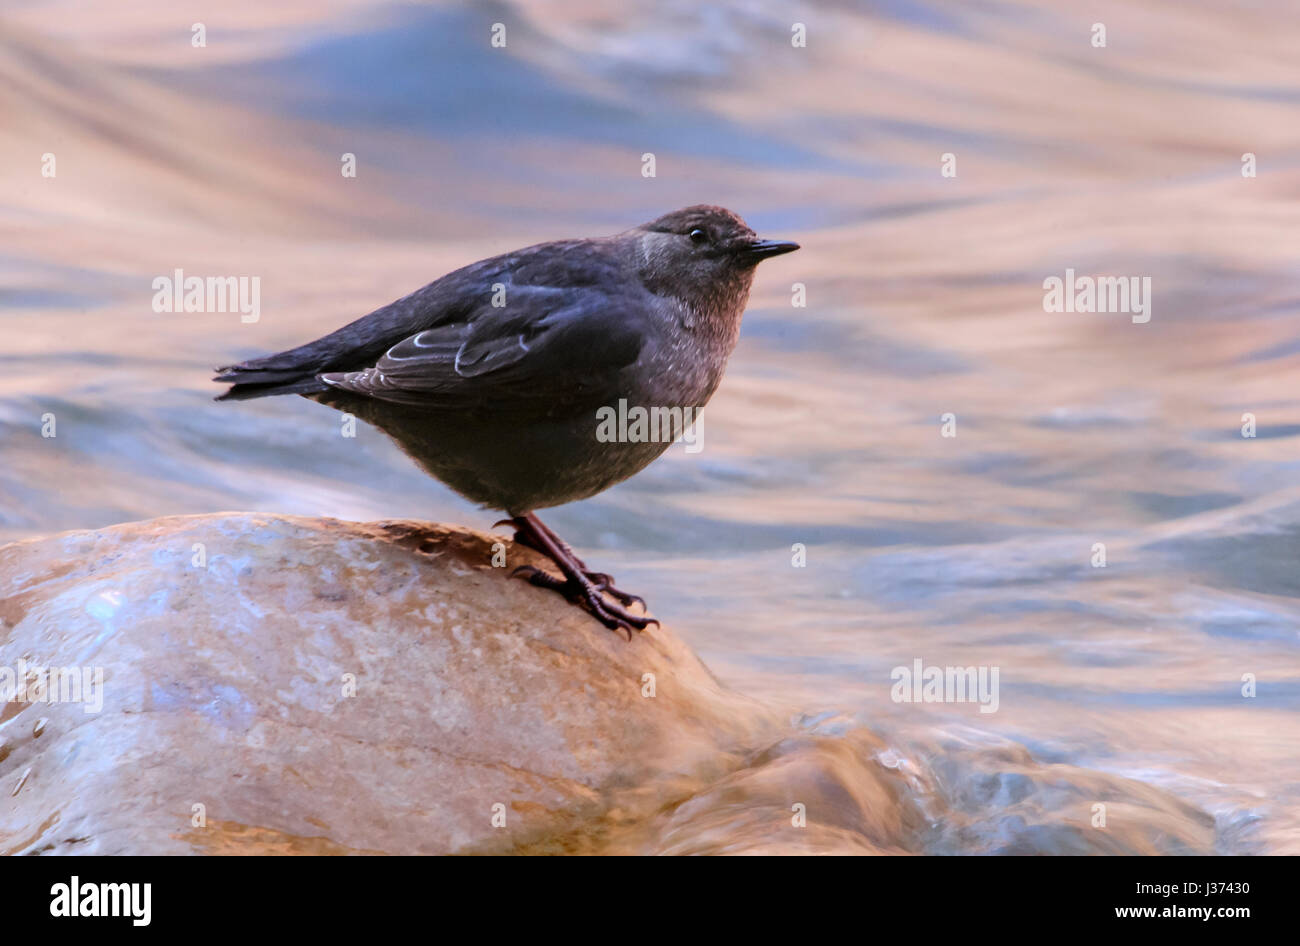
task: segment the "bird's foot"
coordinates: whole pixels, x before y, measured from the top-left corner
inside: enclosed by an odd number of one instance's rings
[[[639,597],[596,585],[585,577],[563,579],[530,565],[524,565],[515,569],[511,576],[526,579],[532,584],[558,592],[571,602],[585,609],[611,630],[626,630],[631,641],[633,631],[642,631],[651,624],[659,625],[658,620],[646,614],[636,614],[622,606],[630,602],[625,600],[618,604],[612,602],[603,595],[611,594],[641,601]]]
[[[503,521],[516,526],[515,540],[547,556],[558,566],[564,577],[560,578],[533,566],[525,565],[515,569],[511,576],[527,579],[532,584],[558,592],[571,602],[583,608],[612,630],[626,630],[630,642],[633,630],[640,631],[652,624],[659,625],[659,621],[645,613],[636,615],[625,607],[636,602],[645,611],[645,599],[617,588],[610,574],[589,570],[570,548],[533,515],[529,515]]]
[[[643,610],[648,610],[645,601],[641,596],[625,592],[615,586],[613,576],[606,573],[588,571],[584,570],[583,573],[592,584],[602,592],[613,597],[623,605],[638,604]]]

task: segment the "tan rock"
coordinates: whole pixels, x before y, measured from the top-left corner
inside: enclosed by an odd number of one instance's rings
[[[628,641],[554,595],[507,576],[515,565],[542,561],[498,536],[405,522],[368,524],[249,514],[167,518],[49,537],[0,549],[0,854],[541,853],[1208,853],[1216,842],[1213,818],[1155,788],[1104,774],[1037,762],[1022,748],[972,750],[922,746],[912,761],[851,719],[812,725],[723,688],[671,630],[654,628]],[[72,669],[56,702],[38,688],[54,667]],[[1111,807],[1105,831],[1088,825],[1097,800]],[[490,564],[500,541],[509,568]]]
[[[0,704],[0,850],[9,853],[437,853],[517,849],[601,850],[616,826],[634,824],[722,779],[782,736],[775,713],[724,689],[669,630],[653,629],[628,642],[552,594],[507,577],[510,569],[491,567],[494,536],[412,523],[359,524],[272,516],[229,514],[163,519],[53,537],[0,548],[0,667],[72,668],[80,673],[102,673],[102,709],[39,697]],[[532,551],[506,543],[509,566],[536,560]]]

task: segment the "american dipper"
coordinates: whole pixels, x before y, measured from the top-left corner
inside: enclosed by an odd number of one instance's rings
[[[387,433],[424,469],[470,500],[507,513],[519,541],[549,557],[563,577],[524,565],[513,573],[562,594],[612,629],[640,630],[657,621],[645,613],[644,601],[615,587],[612,576],[590,570],[536,515],[536,510],[590,497],[640,471],[667,448],[672,438],[598,436],[598,413],[629,405],[695,415],[713,395],[735,343],[757,262],[799,248],[794,242],[761,240],[738,216],[720,207],[701,205],[684,208],[612,237],[546,242],[468,265],[307,345],[220,369],[216,381],[234,383],[218,400],[297,393],[359,417]],[[643,614],[627,610],[636,601]]]

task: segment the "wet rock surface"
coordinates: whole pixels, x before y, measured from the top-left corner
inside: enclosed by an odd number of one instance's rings
[[[917,772],[866,728],[799,726],[790,714],[727,690],[669,629],[653,629],[628,641],[553,594],[508,577],[512,568],[540,558],[503,538],[450,527],[404,522],[362,524],[251,513],[169,518],[54,536],[0,548],[0,664],[12,690],[0,706],[0,852],[9,854],[882,853],[1033,850],[1036,833],[1076,830],[1079,851],[1161,851],[1161,811],[1179,812],[1179,803],[1141,785],[1142,817],[1112,833],[1087,830],[1088,802],[1099,794],[1123,799],[1125,781],[1100,775],[1094,791],[1062,791],[1069,811],[1026,808],[1013,824],[979,818],[977,802],[943,790],[944,773]],[[1059,769],[1016,758],[1015,772],[987,790],[1032,795],[1062,779]],[[1209,824],[1176,840],[1179,852],[1203,850],[1213,843]]]
[[[583,826],[640,819],[739,769],[781,731],[774,713],[722,688],[679,639],[666,629],[639,635],[630,643],[554,595],[507,577],[511,567],[537,558],[500,537],[410,523],[358,524],[252,515],[167,518],[11,545],[0,551],[3,667],[30,667],[28,700],[4,703],[0,848],[9,853],[357,852],[427,853],[508,851],[522,845],[589,846]],[[47,702],[34,684],[44,667],[91,673],[82,703]],[[102,671],[102,709],[91,711],[94,672]],[[495,542],[502,542],[509,568],[492,567]]]

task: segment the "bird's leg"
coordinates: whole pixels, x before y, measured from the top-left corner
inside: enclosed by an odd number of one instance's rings
[[[639,596],[625,592],[615,586],[615,578],[608,573],[591,571],[585,564],[562,539],[534,515],[533,522],[558,547],[575,562],[589,580],[602,591],[614,597],[624,606],[635,602],[645,609],[645,600]]]
[[[536,534],[540,532],[550,539],[550,542],[567,556],[596,588],[610,595],[624,605],[635,603],[646,609],[645,601],[641,596],[625,592],[615,586],[615,578],[608,573],[592,571],[586,565],[567,544],[534,515],[531,522],[520,523],[523,517],[505,519],[494,523],[494,528],[509,524],[515,528],[514,542],[524,545],[550,557]],[[544,584],[539,579],[536,584]]]
[[[494,529],[507,525],[514,527],[515,533],[513,540],[516,544],[521,544],[539,552],[545,553],[544,549],[540,544],[531,527],[522,517],[502,519],[492,525]]]
[[[645,604],[640,598],[613,588],[609,576],[588,571],[581,560],[532,513],[508,520],[516,529],[515,540],[545,555],[555,563],[565,577],[561,579],[532,566],[520,566],[511,574],[528,579],[530,583],[559,592],[571,601],[584,607],[610,629],[626,629],[630,637],[633,630],[641,631],[651,623],[658,624],[657,620],[646,615],[635,615],[622,606],[635,601]],[[607,592],[621,603],[615,604],[605,598],[602,592]]]

